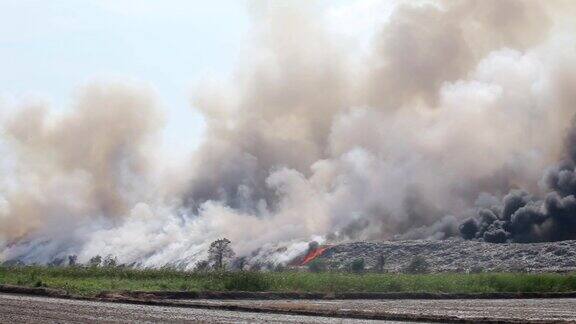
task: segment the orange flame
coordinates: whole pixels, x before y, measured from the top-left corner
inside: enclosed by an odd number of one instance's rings
[[[300,264],[302,266],[306,265],[313,260],[320,256],[328,249],[329,249],[329,246],[323,246],[311,251],[305,256]]]

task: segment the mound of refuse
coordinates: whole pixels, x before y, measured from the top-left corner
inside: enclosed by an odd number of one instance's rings
[[[366,271],[401,272],[405,271],[415,259],[425,260],[428,272],[565,272],[576,271],[576,241],[572,240],[568,241],[537,243],[514,243],[496,244],[479,241],[457,240],[443,240],[437,241],[421,240],[411,241],[357,242],[334,245],[324,250],[316,259],[325,263],[328,269],[341,270],[349,269],[354,260],[363,259]]]

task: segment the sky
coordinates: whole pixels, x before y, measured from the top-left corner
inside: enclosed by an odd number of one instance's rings
[[[70,108],[79,87],[95,80],[132,79],[150,86],[156,91],[159,102],[166,114],[166,126],[163,131],[163,146],[173,152],[195,149],[200,142],[204,126],[202,117],[191,104],[192,90],[202,82],[209,79],[221,80],[229,78],[233,74],[243,48],[249,39],[250,23],[249,3],[241,0],[218,0],[214,1],[184,0],[0,0],[0,107],[14,106],[31,101],[47,102],[53,111],[64,111]],[[362,35],[366,41],[376,21],[390,10],[374,10],[385,2],[373,0],[357,1],[317,1],[333,24],[327,24],[345,36]],[[269,1],[269,5],[281,5],[280,2]]]
[[[172,0],[159,1],[149,0],[0,0],[0,96],[3,100],[18,103],[33,100],[47,101],[55,111],[68,109],[79,86],[94,80],[119,78],[136,80],[152,87],[157,93],[160,104],[167,113],[164,135],[165,146],[175,150],[196,147],[204,125],[201,116],[190,107],[191,90],[197,82],[205,78],[225,78],[233,69],[249,24],[249,18],[244,1],[229,0],[207,1]]]

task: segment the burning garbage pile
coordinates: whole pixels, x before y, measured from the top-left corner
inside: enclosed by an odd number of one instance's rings
[[[324,254],[328,250],[333,246],[327,245],[320,245],[317,241],[313,241],[309,243],[308,248],[305,254],[300,256],[296,258],[290,262],[289,266],[294,267],[301,267],[309,265],[313,261]]]
[[[335,244],[314,259],[322,262],[323,267],[319,271],[374,272],[402,273],[441,272],[461,272],[465,273],[476,272],[571,272],[576,271],[576,241],[570,241],[539,243],[528,243],[518,244],[514,243],[496,244],[478,241],[453,239],[432,241],[424,240],[376,242],[359,242]],[[354,264],[362,262],[362,267],[355,269]],[[306,256],[316,255],[309,252]],[[299,266],[303,259],[299,259]],[[308,268],[312,262],[308,262]]]

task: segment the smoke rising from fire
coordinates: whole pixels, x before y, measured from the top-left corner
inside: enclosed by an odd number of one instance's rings
[[[480,238],[488,242],[503,243],[509,241],[524,242],[558,241],[563,240],[576,239],[576,181],[574,148],[576,147],[576,125],[574,125],[567,136],[566,145],[566,157],[557,165],[550,168],[542,179],[542,184],[550,191],[543,199],[534,196],[523,190],[513,190],[504,197],[502,201],[485,208],[479,208],[476,216],[465,221],[460,227],[461,235],[467,239]]]
[[[364,240],[404,238],[445,238],[459,234],[458,223],[481,207],[482,216],[501,201],[521,201],[525,209],[534,204],[519,188],[538,198],[548,191],[539,184],[541,174],[564,156],[563,138],[567,135],[575,105],[576,67],[573,4],[568,2],[498,0],[494,1],[428,2],[399,2],[379,26],[365,52],[330,27],[330,17],[318,7],[268,6],[256,2],[252,7],[253,40],[233,78],[228,83],[202,85],[195,90],[193,103],[205,116],[207,128],[201,147],[189,158],[188,168],[176,175],[165,168],[156,143],[162,114],[150,90],[131,84],[93,85],[85,88],[71,111],[54,117],[42,105],[17,109],[16,113],[1,116],[0,152],[5,156],[0,166],[0,259],[45,263],[55,258],[77,253],[80,263],[95,255],[116,255],[121,263],[155,266],[171,263],[188,267],[203,258],[211,241],[224,236],[231,240],[238,255],[284,263],[307,249],[308,240]],[[559,166],[547,185],[559,194],[547,197],[545,211],[555,208],[571,211],[569,195],[573,193],[566,175],[572,168]],[[497,228],[481,232],[499,236]]]

